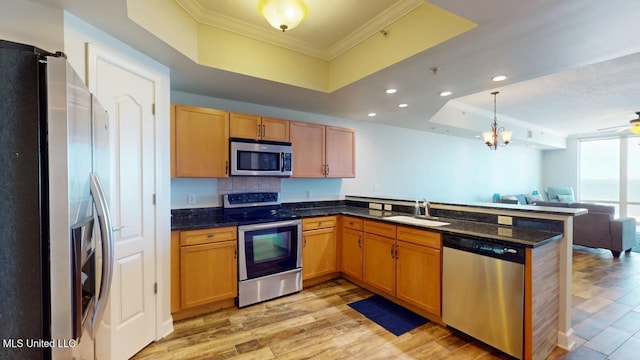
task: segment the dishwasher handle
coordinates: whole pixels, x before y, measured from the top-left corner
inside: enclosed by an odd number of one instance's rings
[[[484,239],[446,234],[443,237],[443,246],[490,257],[521,264],[525,264],[525,247],[514,244],[506,244],[499,242],[495,242],[488,239]]]

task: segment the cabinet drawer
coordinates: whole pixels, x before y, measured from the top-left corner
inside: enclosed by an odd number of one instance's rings
[[[236,238],[237,231],[236,227],[224,227],[220,228],[216,228],[197,230],[180,231],[180,246],[186,246],[204,244],[224,241],[235,240]]]
[[[302,221],[302,231],[314,230],[318,229],[335,227],[337,222],[337,216],[326,216],[324,217],[319,217],[304,219]]]
[[[381,222],[368,220],[364,220],[364,231],[368,233],[375,234],[386,237],[394,239],[396,238],[396,231],[397,225]]]
[[[424,230],[408,227],[402,226],[398,226],[397,231],[397,239],[419,245],[426,246],[437,249],[441,249],[441,235],[440,233]]]
[[[363,227],[363,219],[358,218],[349,216],[343,216],[342,219],[341,223],[344,228],[347,228],[355,230],[362,231]]]

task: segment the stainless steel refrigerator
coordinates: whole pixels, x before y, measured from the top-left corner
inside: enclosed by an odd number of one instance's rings
[[[108,297],[113,264],[113,241],[107,195],[109,172],[109,121],[106,113],[88,90],[61,53],[52,54],[32,46],[0,40],[0,359],[67,359],[93,358],[94,341]]]

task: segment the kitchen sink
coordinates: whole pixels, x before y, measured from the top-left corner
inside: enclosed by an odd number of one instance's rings
[[[440,226],[449,225],[449,223],[431,220],[423,218],[407,216],[390,216],[383,219],[401,223],[414,225],[431,226]]]

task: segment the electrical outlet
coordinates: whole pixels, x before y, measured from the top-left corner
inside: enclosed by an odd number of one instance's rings
[[[387,211],[392,211],[392,205],[390,204],[384,204],[384,210]]]
[[[187,203],[190,204],[196,204],[197,198],[195,194],[188,194],[187,199]]]
[[[498,224],[505,225],[512,225],[512,222],[513,218],[509,216],[498,216]]]
[[[374,203],[369,203],[369,208],[372,209],[378,210],[382,210],[382,204]]]

